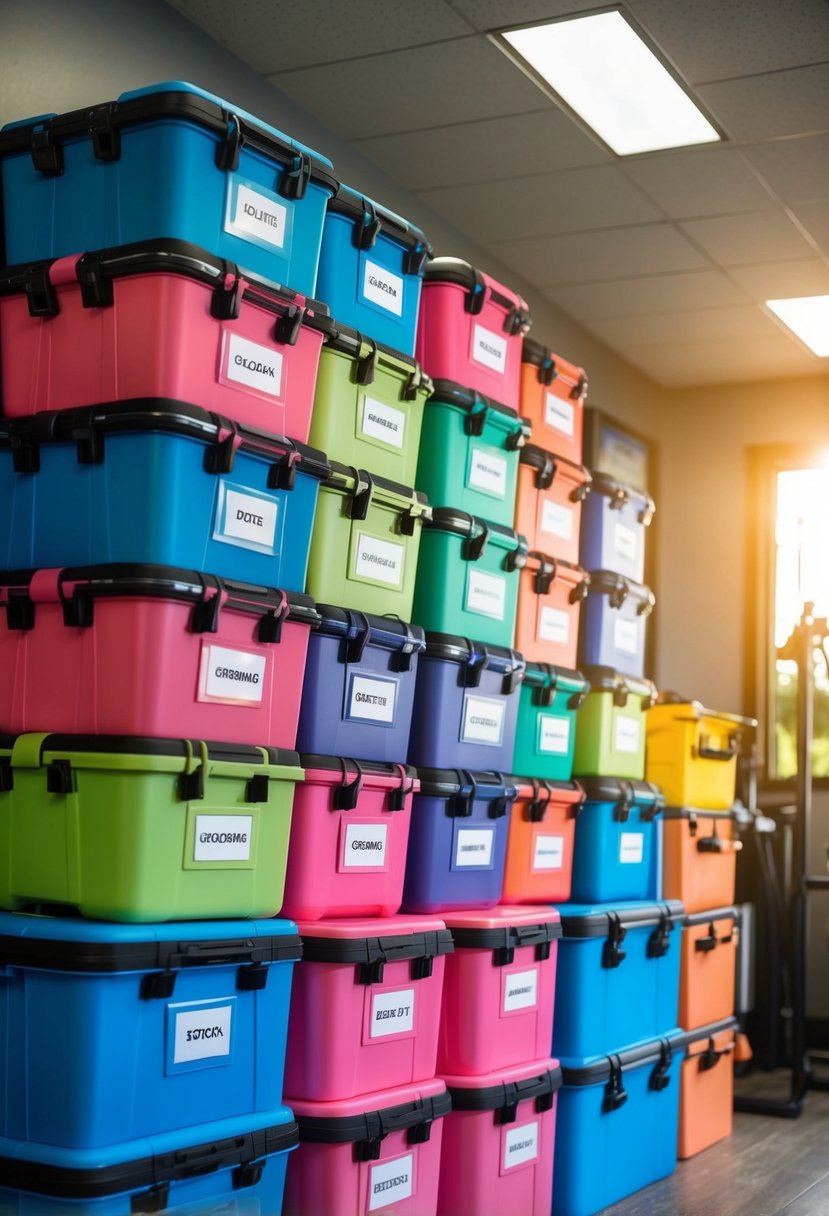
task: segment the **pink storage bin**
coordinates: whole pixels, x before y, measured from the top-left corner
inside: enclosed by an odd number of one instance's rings
[[[393,916],[401,906],[413,795],[421,789],[415,770],[406,766],[305,754],[302,766],[306,768],[305,780],[296,790],[288,855],[285,894],[281,913],[297,920],[317,921],[325,917]]]
[[[298,924],[303,941],[303,963],[295,969],[289,1026],[285,1091],[292,1099],[333,1101],[434,1077],[446,953],[452,952],[452,937],[441,919],[403,916],[381,919],[360,919]]]
[[[0,690],[0,731],[16,734],[31,731],[196,738],[294,749],[309,633],[320,619],[309,596],[240,583],[173,567],[123,564],[72,569],[0,574]]]
[[[434,1078],[417,1085],[391,1089],[341,1102],[309,1102],[292,1100],[291,1105],[299,1127],[300,1147],[290,1156],[282,1216],[365,1216],[376,1211],[387,1211],[394,1216],[436,1216],[443,1125],[450,1106],[444,1083]],[[471,1209],[457,1209],[453,1216],[465,1216]]]
[[[438,1052],[437,1073],[466,1075],[492,1072],[544,1057],[552,1044],[557,947],[561,931],[559,912],[549,907],[500,907],[491,910],[448,913],[444,919],[453,936],[455,951],[447,958]]]
[[[548,1216],[551,1210],[557,1092],[561,1085],[561,1070],[556,1060],[544,1059],[477,1076],[444,1076],[453,1109],[445,1121],[437,1216]]]
[[[519,403],[523,336],[530,329],[531,319],[527,304],[519,295],[460,259],[440,256],[427,265],[423,286],[416,344],[416,357],[431,378],[449,380],[479,392],[518,412]]]
[[[3,411],[12,416],[134,398],[151,397],[190,401],[241,424],[307,441],[323,333],[303,323],[311,308],[298,293],[246,277],[236,265],[181,241],[158,240],[9,269],[0,276],[0,343],[4,352],[2,368]]]

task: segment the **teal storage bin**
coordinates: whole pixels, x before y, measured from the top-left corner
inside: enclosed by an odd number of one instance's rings
[[[453,508],[433,509],[431,521],[424,519],[411,618],[427,630],[472,638],[485,645],[512,647],[514,635],[519,578],[527,557],[527,541],[514,531]]]
[[[530,436],[529,424],[513,410],[451,381],[438,380],[426,404],[415,485],[437,506],[449,504],[503,526],[513,526],[520,449]]]
[[[572,777],[576,729],[576,715],[591,687],[580,672],[538,663],[528,663],[521,690],[514,757],[512,771],[531,775],[544,780],[568,781]]]

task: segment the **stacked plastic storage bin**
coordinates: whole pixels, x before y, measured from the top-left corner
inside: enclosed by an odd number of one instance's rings
[[[0,579],[0,836],[6,861],[0,886],[0,937],[7,973],[0,992],[0,1018],[10,1029],[2,1072],[1,1183],[21,1211],[38,1212],[65,1199],[111,1213],[241,1201],[277,1211],[297,1125],[282,1099],[290,986],[301,943],[293,922],[279,919],[294,788],[303,776],[295,746],[308,639],[319,618],[304,586],[318,484],[330,474],[327,459],[307,444],[321,339],[312,302],[326,201],[333,189],[329,162],[264,123],[191,85],[168,82],[74,113],[14,123],[0,134],[7,267],[0,272],[3,418],[0,428],[0,490],[5,524]]]
[[[648,713],[646,762],[648,779],[661,783],[668,804],[664,812],[664,889],[666,896],[681,899],[685,909],[682,940],[679,1021],[685,1032],[687,1053],[682,1069],[679,1139],[679,1158],[689,1158],[732,1133],[734,1057],[738,1026],[733,1017],[739,916],[734,906],[737,856],[743,844],[736,837],[733,808],[741,731],[756,724],[750,719],[706,709],[699,703],[665,694]]]

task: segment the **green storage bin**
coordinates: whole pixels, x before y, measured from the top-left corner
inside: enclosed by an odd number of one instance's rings
[[[545,780],[568,781],[572,777],[576,734],[576,716],[591,687],[580,672],[541,663],[528,663],[521,690],[517,731],[512,771]]]
[[[486,645],[512,647],[515,630],[516,608],[520,572],[527,560],[527,541],[514,531],[453,508],[435,508],[424,527],[419,558],[412,619],[427,630],[471,638]]]
[[[520,449],[530,436],[529,423],[507,407],[450,381],[438,380],[426,405],[415,485],[436,505],[449,505],[507,527],[513,527]]]
[[[352,329],[324,316],[316,316],[313,324],[325,334],[317,377],[309,441],[344,464],[369,468],[378,475],[407,486],[414,485],[425,402],[433,387],[414,358],[376,343]]]
[[[30,733],[0,739],[0,904],[11,911],[38,905],[66,905],[89,917],[122,922],[141,922],[274,916],[281,908],[295,784],[304,777],[297,753],[247,746],[172,739]]]
[[[426,497],[415,490],[359,470],[332,462],[332,474],[320,487],[308,565],[307,590],[318,601],[380,616],[391,615],[406,621],[412,620],[412,604],[422,524],[432,516]]]
[[[650,680],[628,676],[607,667],[586,667],[583,674],[589,682],[591,690],[577,716],[575,753],[573,771],[576,776],[602,776],[643,781],[645,769],[645,742],[646,712],[656,700],[656,688]]]

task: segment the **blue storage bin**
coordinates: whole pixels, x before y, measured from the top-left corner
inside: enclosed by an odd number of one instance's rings
[[[250,430],[196,406],[166,400],[148,399],[0,420],[0,561],[7,570],[128,562],[179,566],[255,584],[303,592],[319,484],[331,471],[324,454],[291,440]]]
[[[513,779],[496,772],[420,769],[420,791],[413,800],[402,910],[411,913],[434,913],[456,909],[490,908],[496,905],[501,899],[509,824],[508,812],[519,791]]]
[[[298,1128],[290,1110],[282,1106],[255,1116],[231,1118],[94,1150],[61,1148],[0,1138],[0,1211],[5,1216],[131,1216],[170,1209],[183,1213],[237,1213],[241,1216],[280,1216],[288,1155],[298,1144]]]
[[[657,1035],[677,1022],[683,906],[679,901],[651,902],[638,901],[606,905],[570,904],[561,906],[562,937],[559,944],[553,1054],[564,1057],[601,1055],[615,1050],[618,1043],[630,1043]]]
[[[8,124],[0,130],[0,167],[4,205],[5,252],[0,264],[15,264],[163,237],[186,240],[306,295],[314,295],[326,203],[335,189],[329,160],[243,110],[191,84],[177,80],[123,93],[116,100],[59,115],[47,114]]]
[[[298,751],[327,755],[352,756],[362,760],[395,763],[405,760],[408,752],[418,660],[425,646],[424,630],[392,618],[369,615],[328,605],[316,606],[323,620],[319,628],[310,634],[298,728]]]
[[[340,182],[328,202],[323,228],[317,293],[339,321],[406,355],[413,356],[423,274],[432,250],[427,238],[417,226]]]
[[[487,647],[466,638],[426,631],[426,649],[419,659],[408,759],[415,766],[509,771],[512,766],[521,685],[526,667],[523,657],[518,652],[498,647]]]
[[[656,857],[658,849],[659,816],[666,802],[657,786],[637,781],[623,781],[613,778],[581,778],[586,800],[576,823],[571,899],[583,903],[609,903],[614,901],[651,900],[658,898],[656,887]]]
[[[584,501],[580,545],[580,564],[590,570],[607,569],[641,584],[644,575],[644,561],[646,530],[652,520],[655,509],[654,501],[643,492],[622,484],[606,474],[596,473],[592,477],[591,492]]]
[[[612,1054],[561,1060],[563,1083],[558,1098],[552,1216],[591,1216],[651,1183],[672,1174],[676,1167],[681,1063],[686,1053],[682,1030],[664,1028],[659,1036],[621,1048],[615,1046]]]
[[[579,666],[604,666],[634,677],[644,677],[646,622],[655,605],[655,597],[650,589],[607,570],[590,571],[589,591],[581,607],[579,646]]]
[[[212,921],[150,925],[121,925],[2,912],[0,916],[0,957],[4,963],[0,988],[0,1024],[4,1029],[0,1062],[0,1138],[61,1148],[95,1150],[95,1163],[102,1163],[99,1149],[233,1116],[247,1117],[274,1110],[281,1102],[292,970],[301,952],[296,926],[288,920]]]

